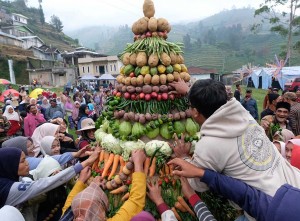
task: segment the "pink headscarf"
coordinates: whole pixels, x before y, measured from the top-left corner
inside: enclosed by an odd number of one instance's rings
[[[300,139],[292,139],[290,140],[286,143],[290,142],[294,144],[295,145],[296,145],[300,146]]]
[[[141,212],[132,218],[130,221],[155,221],[155,219],[149,212],[143,211]]]
[[[74,215],[74,221],[102,221],[106,220],[106,212],[108,208],[108,199],[106,195],[103,191],[96,183],[92,182],[87,188],[78,194],[76,196],[73,200],[72,203],[71,207]]]
[[[55,136],[56,132],[58,131],[60,126],[50,123],[45,123],[35,129],[33,133],[31,138],[32,138],[35,149],[34,148],[35,156],[36,156],[39,154],[40,150],[41,141],[43,137],[48,136]]]
[[[65,109],[68,109],[69,110],[74,108],[74,106],[71,101],[70,97],[67,97],[65,104]]]
[[[292,151],[291,160],[291,165],[299,169],[300,169],[300,147],[299,145],[295,145],[295,143]]]

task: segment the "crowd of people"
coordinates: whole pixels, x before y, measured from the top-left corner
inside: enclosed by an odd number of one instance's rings
[[[155,221],[150,211],[143,211],[147,197],[153,201],[163,221],[174,221],[178,218],[162,198],[161,188],[155,180],[147,180],[143,167],[146,156],[143,150],[132,151],[131,161],[134,165],[129,198],[112,218],[105,218],[109,207],[108,197],[104,193],[106,180],[99,177],[91,178],[91,165],[98,159],[101,147],[90,148],[95,139],[95,121],[100,114],[111,91],[100,89],[94,92],[87,90],[75,88],[71,97],[68,91],[58,95],[50,94],[39,94],[37,99],[29,98],[25,90],[20,93],[20,102],[18,106],[12,104],[12,98],[6,97],[4,108],[0,110],[0,217],[10,221],[21,220],[94,220]],[[288,221],[297,220],[300,214],[300,204],[297,203],[300,198],[300,155],[300,90],[295,93],[289,92],[279,95],[278,90],[270,88],[264,102],[264,109],[259,117],[256,100],[252,96],[252,91],[247,89],[244,97],[240,86],[238,85],[232,97],[221,82],[210,80],[197,80],[190,89],[183,80],[171,84],[179,94],[188,94],[194,120],[201,125],[200,133],[201,138],[196,144],[194,154],[190,155],[191,143],[185,142],[184,136],[176,137],[171,145],[175,157],[167,163],[174,169],[173,174],[180,177],[183,195],[188,201],[198,220],[216,220],[197,193],[210,189],[235,203],[245,213],[239,220]],[[76,129],[76,137],[68,133],[70,129]],[[67,194],[67,187],[72,191]]]

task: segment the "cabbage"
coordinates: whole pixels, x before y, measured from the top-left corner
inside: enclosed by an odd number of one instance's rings
[[[107,135],[107,133],[103,132],[102,128],[100,127],[99,129],[95,131],[95,135],[96,141],[100,142],[101,144],[103,137]]]
[[[159,149],[158,153],[161,154],[166,157],[170,157],[172,153],[172,150],[167,142],[158,140],[151,140],[153,141],[149,141],[145,146],[145,150],[147,155],[151,157],[152,157],[155,151],[159,148]]]
[[[131,134],[132,127],[131,123],[127,121],[124,121],[120,124],[119,129],[120,136],[127,136]]]
[[[122,152],[122,148],[121,148],[119,140],[115,138],[112,134],[108,134],[102,138],[101,146],[106,150],[109,152],[113,152],[115,154],[121,154]]]
[[[172,134],[170,132],[168,128],[169,127],[168,123],[163,124],[160,128],[160,135],[164,138],[168,140],[172,138]]]
[[[186,121],[186,130],[189,134],[191,136],[195,135],[198,131],[198,128],[194,121],[190,118],[189,117]]]
[[[145,147],[145,143],[143,141],[139,140],[137,141],[121,141],[120,144],[121,148],[122,146],[123,151],[122,155],[125,161],[128,161],[132,151],[140,149],[144,149]]]
[[[105,117],[105,120],[104,120],[102,125],[99,127],[102,128],[103,132],[107,132],[109,126],[109,122]]]

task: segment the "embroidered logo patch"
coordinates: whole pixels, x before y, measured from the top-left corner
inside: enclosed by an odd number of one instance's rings
[[[265,134],[262,128],[255,123],[250,124],[244,134],[238,138],[238,148],[239,152],[242,162],[250,168],[254,170],[260,171],[264,171],[272,167],[275,157],[275,150],[272,144]]]

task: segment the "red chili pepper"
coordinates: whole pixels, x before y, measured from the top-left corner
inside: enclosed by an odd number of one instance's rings
[[[167,183],[169,183],[169,179],[166,177],[165,176],[164,181]]]
[[[158,180],[158,185],[161,186],[162,184],[162,180]]]

